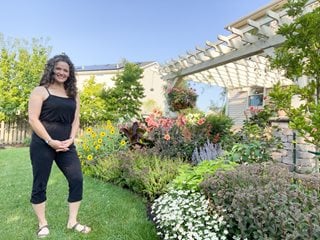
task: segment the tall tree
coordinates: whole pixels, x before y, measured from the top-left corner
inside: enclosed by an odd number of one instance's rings
[[[142,77],[143,69],[136,64],[128,62],[124,64],[124,69],[112,79],[115,83],[115,87],[108,90],[107,93],[107,103],[106,107],[108,112],[113,114],[112,120],[116,120],[120,118],[130,119],[134,117],[138,117],[141,110],[142,102],[141,100],[144,96],[145,98],[143,85],[139,82]]]
[[[32,89],[37,85],[51,49],[50,47],[46,46],[46,41],[42,39],[33,39],[31,43],[25,40],[16,39],[10,40],[5,40],[3,35],[0,33],[0,114],[0,121],[14,121],[20,119],[26,119],[27,115],[27,108],[28,98]]]

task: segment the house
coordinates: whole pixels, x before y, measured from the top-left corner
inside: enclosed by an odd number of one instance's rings
[[[139,62],[135,64],[138,64],[144,71],[143,76],[140,80],[145,90],[145,96],[142,100],[143,103],[141,111],[142,114],[146,114],[151,112],[155,108],[159,109],[163,111],[166,105],[163,87],[164,87],[165,81],[161,77],[159,71],[159,64],[156,62]],[[123,64],[107,64],[104,65],[80,66],[76,67],[76,75],[78,87],[80,92],[86,80],[93,76],[97,83],[104,83],[107,88],[111,88],[115,85],[112,79],[114,77],[123,70]]]

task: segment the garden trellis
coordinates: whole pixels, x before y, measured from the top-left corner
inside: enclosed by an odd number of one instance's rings
[[[293,83],[292,79],[287,79],[280,70],[270,69],[268,57],[272,56],[275,48],[280,45],[285,41],[284,37],[276,33],[279,26],[293,21],[282,6],[288,1],[284,0],[273,1],[273,2],[254,13],[226,27],[231,34],[227,36],[219,35],[217,42],[206,41],[205,46],[201,47],[195,47],[195,50],[186,52],[186,55],[173,59],[162,66],[161,71],[163,78],[167,80],[171,85],[175,85],[178,81],[189,80],[205,83],[231,89],[254,86],[271,87],[280,80],[282,85],[289,85]],[[315,7],[319,5],[319,1],[315,0],[309,0],[305,8],[305,13],[312,11]]]

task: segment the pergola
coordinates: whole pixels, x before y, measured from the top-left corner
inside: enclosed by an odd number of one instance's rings
[[[164,79],[168,81],[171,85],[175,85],[178,81],[191,80],[218,86],[229,89],[256,86],[268,88],[279,81],[284,85],[292,84],[292,80],[285,78],[282,72],[274,69],[270,69],[269,59],[274,53],[274,49],[280,45],[285,41],[284,37],[276,33],[279,27],[283,24],[290,23],[293,21],[287,14],[283,7],[287,0],[275,0],[266,6],[228,26],[226,28],[231,34],[227,36],[219,35],[216,42],[206,41],[204,46],[197,46],[193,51],[187,51],[185,55],[172,60],[168,62],[161,67],[161,72]],[[309,0],[304,11],[307,12],[312,11],[315,5],[320,3],[316,0]]]

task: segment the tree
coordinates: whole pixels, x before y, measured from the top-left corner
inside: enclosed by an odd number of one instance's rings
[[[144,94],[144,89],[142,85],[139,80],[142,78],[143,69],[136,64],[128,62],[124,64],[124,68],[122,72],[118,74],[112,79],[115,83],[115,87],[107,90],[106,109],[112,116],[110,120],[116,120],[120,118],[130,119],[139,116],[141,109],[142,103],[141,99],[146,96]]]
[[[45,64],[49,55],[51,48],[45,45],[45,41],[42,39],[33,39],[31,43],[25,40],[14,39],[6,41],[1,33],[0,36],[0,114],[0,121],[15,121],[19,119],[27,119],[27,109],[28,99],[32,89],[38,84]]]
[[[85,82],[82,90],[80,93],[80,100],[81,104],[80,113],[80,121],[82,125],[92,125],[93,123],[105,121],[109,119],[106,108],[106,94],[105,85],[101,83],[96,83],[94,77],[92,77]]]
[[[314,143],[319,150],[320,144],[320,107],[319,103],[320,85],[320,33],[319,29],[320,23],[320,7],[314,8],[312,12],[305,13],[305,6],[308,0],[289,0],[286,4],[288,15],[292,17],[294,21],[290,24],[284,24],[279,28],[278,33],[282,35],[286,38],[285,42],[275,50],[275,56],[271,61],[271,67],[284,70],[287,77],[294,80],[304,76],[308,77],[308,81],[305,86],[301,87],[294,85],[290,87],[280,94],[285,99],[296,94],[301,100],[301,105],[295,109],[290,106],[284,109],[290,118],[290,127],[295,130],[309,142]],[[275,105],[279,107],[282,103],[278,93],[273,98]]]
[[[288,9],[288,15],[294,18],[294,22],[290,24],[284,24],[279,28],[278,33],[284,36],[286,40],[281,46],[276,49],[276,56],[272,61],[272,67],[280,68],[284,70],[288,78],[295,79],[302,76],[307,76],[316,81],[320,81],[320,58],[319,60],[320,52],[320,36],[319,32],[320,20],[320,8],[315,8],[312,12],[304,14],[303,11],[307,0],[290,0],[286,5]]]

